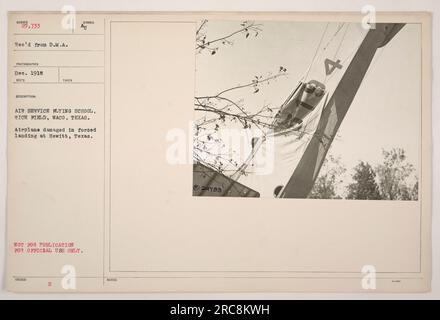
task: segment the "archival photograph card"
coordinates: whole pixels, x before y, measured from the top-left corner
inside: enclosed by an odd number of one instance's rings
[[[132,12],[10,12],[8,18],[8,208],[7,285],[12,292],[428,292],[431,284],[431,15],[420,12],[363,14],[359,13],[229,12]]]

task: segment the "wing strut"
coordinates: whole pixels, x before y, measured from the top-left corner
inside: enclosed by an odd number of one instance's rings
[[[327,153],[348,110],[356,94],[378,48],[386,45],[400,30],[405,24],[385,23],[377,23],[375,29],[368,30],[368,32],[341,79],[333,94],[325,106],[316,130],[291,177],[281,191],[278,196],[282,198],[306,198],[311,191]]]

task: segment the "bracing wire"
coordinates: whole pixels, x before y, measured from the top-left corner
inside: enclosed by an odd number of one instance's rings
[[[333,57],[333,60],[336,60],[336,58],[341,48],[345,38],[348,30],[350,26],[349,22],[348,24],[347,22],[345,30],[340,41],[336,50]],[[328,83],[327,82],[328,76],[327,74],[325,75],[324,84]]]
[[[348,30],[350,26],[350,24],[347,24],[347,26],[344,32],[340,42],[339,43],[339,44],[335,53],[333,59],[336,59],[336,57],[338,54],[341,48],[343,43]]]
[[[327,23],[325,28],[323,32],[317,47],[315,51],[314,55],[308,68],[306,73],[305,80],[306,81],[307,81],[308,75],[313,65],[319,50],[321,46],[323,40],[328,28],[329,24],[330,23]]]
[[[336,31],[323,48],[323,50],[326,50],[335,37],[337,36],[340,31],[344,27],[345,23],[346,22],[339,24],[338,23],[337,29]]]
[[[361,39],[354,49],[344,58],[341,64],[344,65],[348,62],[348,61],[359,49],[362,44],[362,39]],[[326,80],[327,81],[331,80],[337,72],[333,72]],[[362,35],[361,33],[361,37],[366,35]]]

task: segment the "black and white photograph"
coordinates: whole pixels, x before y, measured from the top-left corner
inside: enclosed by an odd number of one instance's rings
[[[193,196],[244,197],[417,201],[420,151],[421,91],[421,26],[415,23],[311,22],[201,20],[196,29],[196,78],[194,104],[193,171]]]
[[[439,5],[433,0],[405,0],[407,6],[392,0],[342,1],[244,2],[237,0],[226,3],[203,1],[198,5],[175,1],[174,6],[119,3],[109,0],[104,5],[92,0],[61,5],[54,0],[40,0],[36,5],[1,4],[4,19],[2,59],[4,142],[3,224],[4,234],[0,300],[28,298],[45,299],[133,298],[176,299],[160,305],[160,318],[247,318],[276,316],[281,309],[271,300],[439,298],[439,287],[438,181],[439,93],[437,83]],[[207,301],[222,298],[221,304]]]

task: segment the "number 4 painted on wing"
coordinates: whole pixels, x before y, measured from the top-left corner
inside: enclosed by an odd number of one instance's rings
[[[333,72],[336,68],[341,69],[342,69],[343,66],[339,63],[342,62],[338,59],[336,62],[331,60],[327,58],[324,62],[325,66],[326,74],[327,76],[332,74]]]

